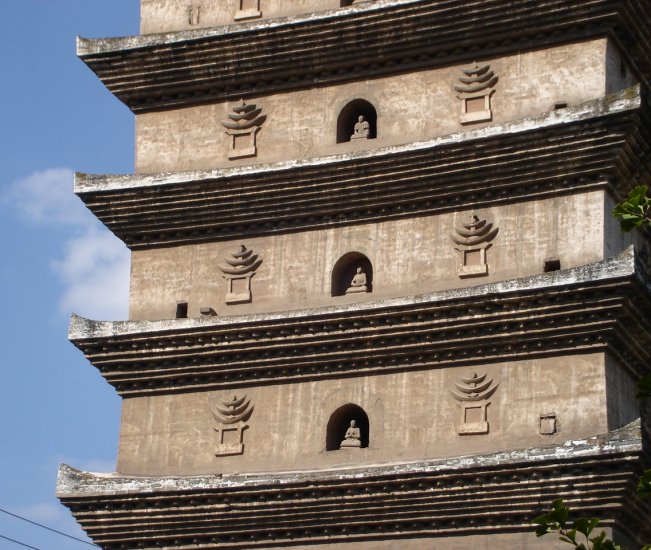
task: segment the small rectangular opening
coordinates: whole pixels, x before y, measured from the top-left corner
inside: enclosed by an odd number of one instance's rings
[[[549,272],[556,271],[561,269],[561,264],[560,259],[556,258],[546,258],[544,261],[544,272]]]
[[[178,319],[183,318],[187,318],[188,316],[188,302],[183,301],[179,301],[178,303],[177,301],[176,312],[176,318]]]
[[[554,110],[566,108],[568,106],[567,102],[563,101],[558,101],[554,103]]]

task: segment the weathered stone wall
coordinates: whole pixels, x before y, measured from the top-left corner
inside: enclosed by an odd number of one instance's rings
[[[293,0],[289,2],[285,0],[260,0],[260,17],[235,21],[242,0],[189,0],[183,3],[176,0],[141,0],[141,30],[143,34],[159,32],[164,32],[233,24],[237,22],[252,21],[284,16],[290,16],[332,9],[340,8],[340,0]],[[198,9],[198,19],[191,20],[190,9]],[[255,4],[257,0],[243,0],[246,6]]]
[[[419,71],[388,77],[253,98],[242,98],[262,108],[266,118],[257,135],[257,156],[228,161],[230,139],[221,123],[238,102],[221,103],[142,114],[136,117],[136,171],[142,173],[217,168],[342,153],[354,150],[411,142],[487,125],[491,122],[462,125],[460,121],[460,101],[454,88],[459,82],[462,65],[433,70]],[[605,38],[484,61],[498,77],[491,100],[492,122],[499,123],[517,120],[553,109],[556,103],[572,105],[603,96],[607,92],[628,85],[630,77],[620,78],[618,57]],[[377,138],[337,143],[337,117],[347,103],[360,98],[369,101],[377,110]]]
[[[132,255],[130,318],[139,320],[174,318],[177,301],[189,302],[189,317],[200,316],[200,307],[212,307],[219,315],[264,312],[339,304],[402,296],[475,285],[542,273],[545,258],[556,257],[561,260],[561,268],[577,267],[604,258],[603,218],[611,215],[604,211],[604,191],[494,207],[478,210],[477,214],[500,229],[486,252],[488,275],[460,279],[459,272],[460,254],[450,236],[472,214],[460,204],[458,212],[433,216],[398,220],[375,224],[354,225],[333,229],[285,234],[231,242],[211,243],[136,251]],[[241,244],[254,251],[263,260],[251,280],[252,303],[226,304],[227,283],[218,267],[227,254]],[[347,252],[358,252],[369,258],[373,269],[372,292],[331,296],[332,271],[338,260]]]
[[[604,432],[610,428],[606,411],[606,379],[604,354],[571,356],[374,376],[244,388],[235,392],[239,398],[246,394],[254,408],[243,437],[244,451],[242,455],[217,457],[217,422],[210,410],[220,400],[231,398],[232,392],[203,392],[124,399],[118,465],[118,473],[139,475],[184,475],[227,472],[248,472],[355,465],[426,458],[437,458],[546,445]],[[489,434],[459,435],[461,409],[450,391],[462,376],[471,377],[474,373],[485,374],[497,384],[487,409]],[[330,417],[335,410],[350,403],[360,406],[369,417],[369,448],[325,451],[326,429]],[[550,435],[540,435],[540,415],[555,414],[557,433]]]
[[[611,42],[609,42],[606,51],[606,78],[605,87],[607,95],[631,86],[635,84],[638,80],[636,76],[628,66],[617,47]]]
[[[637,392],[637,381],[628,370],[624,369],[618,361],[608,353],[606,356],[606,392],[608,423],[609,429],[616,429],[640,417],[640,402],[635,396]]]

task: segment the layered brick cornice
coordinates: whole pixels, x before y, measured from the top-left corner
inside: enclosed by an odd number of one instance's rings
[[[631,249],[614,258],[579,268],[467,288],[409,297],[341,306],[252,315],[154,321],[99,322],[73,316],[68,336],[117,391],[124,396],[148,395],[213,389],[436,368],[609,350],[636,376],[648,372],[651,359],[651,306],[648,287]]]
[[[570,441],[565,444],[446,459],[341,468],[336,470],[213,475],[173,478],[154,478],[80,472],[64,465],[60,467],[57,494],[93,540],[107,550],[141,548],[255,548],[326,542],[331,544],[381,539],[533,531],[531,520],[549,506],[552,499],[561,497],[577,515],[600,516],[603,526],[614,526],[638,543],[650,540],[651,532],[648,520],[651,509],[634,495],[639,472],[649,462],[638,421],[621,429],[595,437]]]
[[[209,171],[120,176],[77,174],[74,190],[103,223],[132,249],[209,241],[216,241],[373,222],[490,206],[517,201],[530,200],[609,187],[618,198],[635,184],[650,181],[649,160],[648,108],[637,86],[601,99],[514,122],[454,134],[422,142],[326,157]]]
[[[485,58],[599,36],[611,36],[620,46],[644,81],[651,72],[651,4],[646,0],[570,0],[522,1],[488,0],[472,3],[461,0],[381,0],[344,9],[217,28],[110,39],[78,39],[78,54],[114,94],[135,112],[178,107],[240,98],[242,94],[258,95],[426,68],[472,61],[479,55]]]

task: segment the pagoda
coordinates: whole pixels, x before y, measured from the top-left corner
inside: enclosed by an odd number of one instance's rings
[[[464,1],[418,0],[141,0],[141,35],[121,38],[78,39],[78,56],[135,115],[137,137],[134,175],[76,175],[74,190],[91,212],[131,249],[130,313],[127,321],[99,321],[72,316],[68,337],[123,399],[116,473],[92,473],[61,465],[57,493],[95,543],[104,549],[339,548],[364,549],[561,549],[566,543],[534,537],[531,520],[561,497],[576,515],[598,517],[607,534],[631,550],[651,541],[651,507],[636,496],[636,480],[649,463],[649,417],[635,397],[637,381],[651,366],[651,234],[643,230],[624,235],[610,212],[632,187],[650,182],[651,3],[631,0]]]

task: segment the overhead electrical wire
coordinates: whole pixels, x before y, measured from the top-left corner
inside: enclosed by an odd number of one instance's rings
[[[49,527],[34,521],[26,518],[19,515],[0,508],[0,512],[4,513],[8,515],[41,528],[76,541],[82,543],[98,548],[100,548],[98,545],[68,534]],[[7,539],[27,547],[30,548],[35,548],[19,542],[0,535],[0,537]],[[41,550],[36,548],[35,550]]]
[[[0,539],[8,540],[9,541],[16,544],[20,545],[20,546],[34,550],[42,550],[38,548],[21,542],[11,538],[1,535],[0,534]]]

